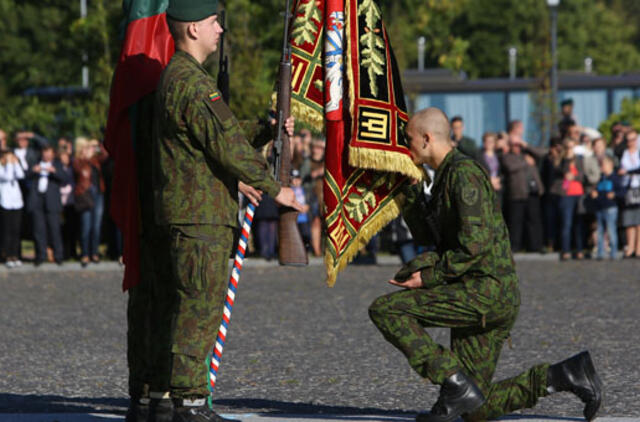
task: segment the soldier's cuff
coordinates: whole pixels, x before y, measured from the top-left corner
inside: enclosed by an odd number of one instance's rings
[[[435,264],[433,267],[424,268],[421,272],[422,287],[426,289],[430,289],[441,285],[446,284],[446,282],[437,269]]]
[[[429,267],[421,270],[420,275],[421,273],[421,279],[423,288],[428,288],[433,287],[434,283],[435,272],[433,267]]]
[[[265,192],[271,197],[274,198],[278,195],[281,189],[281,187],[280,183],[276,182],[276,181],[272,179],[270,180],[265,180],[265,186],[261,189]]]

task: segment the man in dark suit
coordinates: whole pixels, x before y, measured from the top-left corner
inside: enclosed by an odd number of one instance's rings
[[[42,149],[41,161],[30,168],[27,176],[31,181],[31,186],[27,203],[27,211],[32,215],[33,232],[36,248],[36,255],[34,263],[38,267],[46,258],[46,250],[48,243],[53,247],[55,262],[62,266],[63,252],[61,233],[60,218],[62,207],[60,192],[60,186],[69,183],[68,176],[60,162],[54,159],[53,147],[47,146]]]

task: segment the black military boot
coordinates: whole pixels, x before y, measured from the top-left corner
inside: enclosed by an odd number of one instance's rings
[[[125,422],[147,422],[149,413],[149,398],[130,398],[130,402],[125,418]]]
[[[416,419],[417,422],[450,422],[462,415],[472,412],[482,406],[485,401],[485,397],[473,381],[460,371],[447,378],[442,385],[438,399],[432,408],[430,413],[419,414]]]
[[[149,407],[149,422],[172,422],[173,418],[174,410],[174,406],[173,402],[170,398],[166,398],[160,399],[152,398]]]
[[[174,413],[172,422],[223,422],[228,421],[233,422],[237,422],[237,419],[233,419],[224,418],[212,410],[207,404],[205,399],[200,399],[196,401],[202,401],[203,403],[193,406],[189,405],[184,405],[185,403],[181,400],[174,400]]]
[[[547,373],[547,388],[549,392],[571,392],[581,399],[585,406],[583,413],[586,420],[589,421],[593,420],[601,404],[602,398],[602,383],[595,370],[592,360],[588,351],[584,351],[568,359],[556,364],[550,366]]]

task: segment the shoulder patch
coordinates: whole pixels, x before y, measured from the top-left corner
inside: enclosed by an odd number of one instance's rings
[[[220,92],[216,90],[207,95],[206,103],[223,125],[228,124],[231,122],[236,122],[231,111],[224,101]]]
[[[472,184],[467,184],[462,188],[461,197],[462,201],[468,206],[474,206],[478,202],[479,196],[479,192],[477,187]]]

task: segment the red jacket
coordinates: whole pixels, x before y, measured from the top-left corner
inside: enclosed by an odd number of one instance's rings
[[[99,177],[99,188],[102,193],[105,191],[105,185],[101,167],[101,165],[108,157],[108,153],[102,144],[100,144],[100,152],[89,160],[78,158],[74,159],[73,164],[76,184],[74,192],[76,196],[81,195],[89,189],[91,185],[92,166],[97,169]]]

